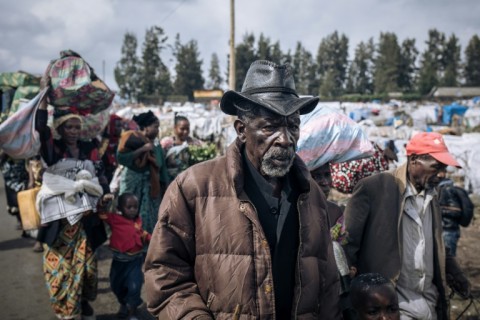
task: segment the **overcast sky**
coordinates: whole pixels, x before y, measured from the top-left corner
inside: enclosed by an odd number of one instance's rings
[[[83,0],[79,1],[63,0],[0,0],[0,72],[23,70],[32,73],[42,74],[50,60],[58,57],[59,51],[69,48],[78,52],[95,68],[99,77],[103,76],[103,60],[105,64],[105,80],[110,87],[117,88],[113,75],[113,69],[120,56],[124,36],[127,31],[136,34],[140,53],[146,29],[156,25],[161,26],[169,37],[168,43],[173,43],[176,33],[180,34],[182,44],[192,39],[197,40],[201,57],[204,61],[203,70],[206,75],[212,53],[217,53],[221,62],[222,72],[226,71],[230,27],[229,16],[230,0]],[[448,36],[452,33],[459,37],[463,52],[470,38],[475,34],[480,35],[480,0],[321,0],[236,0],[236,43],[240,43],[245,32],[252,32],[258,37],[262,32],[274,42],[279,41],[283,52],[294,49],[298,40],[315,56],[321,39],[337,30],[349,37],[350,53],[360,41],[366,41],[372,36],[377,43],[380,32],[396,32],[400,42],[407,38],[415,38],[418,49],[423,50],[429,29],[436,28]],[[162,57],[170,69],[174,69],[174,63],[166,52]]]

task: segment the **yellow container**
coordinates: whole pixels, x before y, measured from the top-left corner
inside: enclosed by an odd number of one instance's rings
[[[22,225],[23,230],[27,231],[28,230],[38,229],[40,225],[40,215],[36,208],[36,197],[41,187],[35,187],[35,188],[18,192],[17,195],[18,203]]]

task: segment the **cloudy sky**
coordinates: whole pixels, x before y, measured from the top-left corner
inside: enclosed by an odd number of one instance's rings
[[[139,44],[139,54],[147,28],[157,25],[163,28],[169,37],[169,43],[173,43],[176,33],[180,34],[182,44],[192,39],[197,40],[201,57],[204,61],[203,69],[206,74],[212,53],[217,53],[221,61],[221,67],[226,71],[229,35],[229,0],[83,0],[79,1],[63,0],[0,0],[0,72],[23,70],[33,73],[42,73],[50,60],[56,58],[61,50],[70,48],[81,54],[96,70],[100,77],[105,71],[105,81],[113,88],[117,88],[113,75],[113,69],[120,56],[124,34],[128,31],[136,34]],[[417,48],[423,50],[429,29],[436,28],[447,35],[454,33],[460,40],[463,51],[470,38],[475,34],[480,35],[480,0],[344,0],[236,0],[236,43],[240,42],[245,33],[252,32],[257,36],[262,32],[274,42],[278,40],[284,52],[294,48],[298,40],[315,55],[321,39],[336,30],[348,36],[351,53],[360,41],[366,41],[372,36],[377,43],[380,32],[396,32],[400,42],[407,37],[417,39]],[[166,52],[163,58],[168,67],[174,69],[174,63]]]

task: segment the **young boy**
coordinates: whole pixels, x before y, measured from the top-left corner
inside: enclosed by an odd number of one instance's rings
[[[113,252],[113,256],[110,274],[110,279],[111,287],[118,300],[121,305],[118,314],[119,318],[128,318],[131,320],[136,320],[135,314],[137,307],[142,304],[141,294],[141,290],[144,280],[142,270],[144,245],[150,241],[151,235],[142,229],[142,221],[138,214],[138,199],[134,194],[128,193],[124,193],[118,197],[118,203],[117,207],[120,214],[105,212],[101,213],[100,217],[108,223],[111,229],[110,246]],[[113,196],[106,196],[107,201],[112,200]]]
[[[350,288],[350,297],[353,308],[355,309],[359,320],[400,320],[400,315],[397,295],[392,283],[384,277],[377,273],[366,273],[358,276],[352,280]]]

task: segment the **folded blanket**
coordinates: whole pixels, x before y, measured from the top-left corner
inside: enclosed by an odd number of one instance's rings
[[[99,197],[103,194],[103,190],[95,176],[95,169],[93,163],[87,160],[85,161],[70,159],[66,159],[48,168],[43,177],[43,184],[37,196],[37,208],[41,216],[41,223],[47,223],[65,218],[72,225],[78,222],[82,217],[84,212],[91,211],[96,211],[96,207]]]

